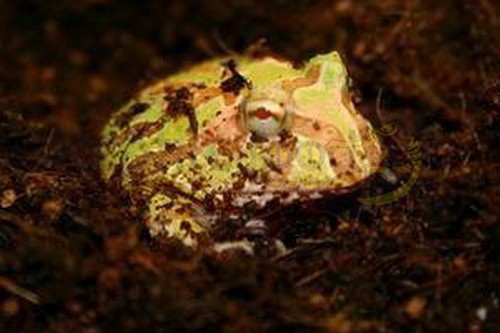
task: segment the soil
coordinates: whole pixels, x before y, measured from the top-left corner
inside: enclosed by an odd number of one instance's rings
[[[0,332],[500,332],[499,124],[500,106],[500,10],[494,0],[371,0],[307,1],[207,0],[126,2],[117,0],[47,1],[1,1],[0,7]],[[140,222],[140,213],[120,191],[101,182],[99,175],[99,133],[109,116],[136,91],[155,79],[203,59],[243,52],[272,53],[299,63],[314,55],[336,49],[343,55],[352,78],[352,93],[358,109],[379,127],[397,121],[399,131],[385,141],[390,153],[385,165],[393,171],[384,177],[377,176],[355,193],[279,211],[273,215],[273,229],[287,248],[282,254],[271,254],[263,244],[253,257],[239,250],[217,254],[210,251],[191,251],[172,241],[152,239]],[[364,205],[357,198],[389,192],[406,181],[409,162],[404,152],[413,137],[419,144],[423,168],[409,193],[386,205]],[[236,228],[229,223],[217,231],[222,237]]]

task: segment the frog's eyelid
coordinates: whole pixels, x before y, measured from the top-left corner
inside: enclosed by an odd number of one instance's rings
[[[246,106],[247,110],[250,110],[265,109],[275,113],[283,110],[283,106],[275,102],[271,101],[261,100],[262,101],[258,101],[248,102]]]
[[[260,109],[264,109],[267,110],[272,113],[274,117],[282,118],[284,117],[286,112],[285,111],[282,105],[279,104],[273,101],[265,100],[260,100],[256,101],[247,102],[245,106],[247,114]]]
[[[252,110],[262,108],[272,111],[279,111],[282,107],[278,104],[274,102],[265,100],[261,100],[257,101],[247,102],[247,108],[248,110]]]

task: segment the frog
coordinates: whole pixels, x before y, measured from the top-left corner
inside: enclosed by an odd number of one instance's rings
[[[243,55],[220,57],[189,66],[154,82],[138,92],[123,106],[112,115],[102,131],[101,140],[101,175],[106,182],[115,182],[126,192],[132,203],[143,210],[144,223],[152,236],[178,240],[187,247],[197,247],[210,241],[212,230],[226,221],[249,211],[248,207],[261,211],[274,207],[309,201],[324,197],[346,193],[358,187],[377,172],[384,155],[381,143],[370,121],[356,109],[349,91],[350,81],[345,64],[337,50],[312,56],[300,65],[274,55],[249,56]]]

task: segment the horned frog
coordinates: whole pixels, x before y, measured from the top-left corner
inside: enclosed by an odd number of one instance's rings
[[[102,133],[102,154],[101,171],[103,179],[118,181],[134,203],[144,207],[146,224],[151,234],[177,238],[188,246],[196,246],[203,237],[209,236],[214,225],[241,213],[243,208],[251,205],[265,210],[270,201],[286,204],[350,191],[377,171],[383,155],[380,143],[370,124],[354,107],[348,92],[348,79],[346,69],[338,53],[332,52],[312,57],[298,69],[289,62],[269,56],[256,58],[242,56],[206,61],[158,81],[142,91],[112,116]]]

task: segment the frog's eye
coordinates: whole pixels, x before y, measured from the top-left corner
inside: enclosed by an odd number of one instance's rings
[[[258,101],[252,101],[245,104],[244,109],[247,128],[253,133],[260,137],[265,138],[271,137],[279,134],[283,128],[284,121],[286,114],[286,112],[283,106],[275,102],[266,100],[260,100]]]

